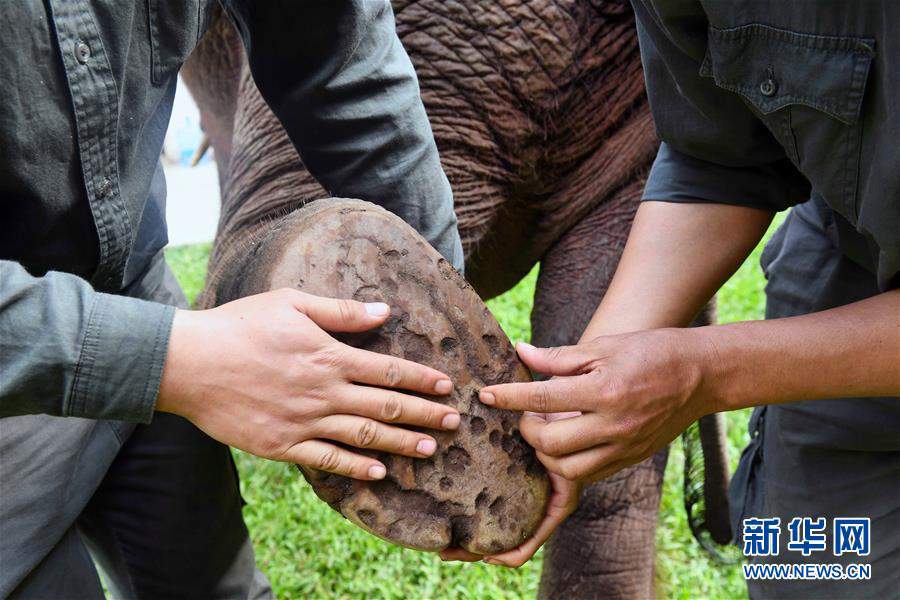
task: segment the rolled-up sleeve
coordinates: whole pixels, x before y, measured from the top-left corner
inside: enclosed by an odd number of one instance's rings
[[[783,148],[739,96],[716,86],[713,80],[699,75],[706,42],[706,24],[701,15],[681,15],[679,22],[683,27],[676,31],[664,29],[660,22],[662,18],[647,1],[633,0],[646,87],[657,133],[662,142],[648,179],[642,199],[672,202],[701,202],[737,205],[778,211],[809,199],[810,184],[788,159]]]
[[[726,166],[712,161],[699,159],[674,149],[666,142],[662,142],[650,172],[643,194],[643,199],[670,202],[729,204],[776,211],[783,210],[809,198],[809,189],[804,187],[804,181],[796,178],[793,166],[787,160],[751,166]]]
[[[142,422],[151,421],[166,353],[175,308],[137,299],[95,292],[84,280],[70,274],[50,272],[42,277],[32,277],[16,262],[0,261],[0,417],[27,414],[42,414]]]
[[[456,267],[462,267],[462,250],[456,225],[451,189],[441,166],[435,141],[420,97],[417,79],[412,65],[396,33],[392,9],[388,0],[274,1],[229,0],[225,4],[241,35],[248,53],[251,72],[262,95],[282,123],[310,172],[332,195],[370,200],[399,215],[417,230]]]

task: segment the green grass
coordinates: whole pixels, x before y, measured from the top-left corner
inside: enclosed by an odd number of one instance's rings
[[[209,242],[200,244],[188,245],[166,248],[166,258],[191,304],[202,290],[204,284],[211,245]]]
[[[436,556],[392,546],[352,526],[315,497],[308,485],[291,467],[234,452],[242,478],[241,489],[248,504],[244,511],[261,567],[269,577],[279,598],[327,597],[332,598],[506,598],[535,597],[542,562],[540,553],[527,565],[515,571],[478,564],[443,564]],[[683,459],[680,443],[673,444],[664,486],[657,541],[659,590],[669,598],[746,598],[746,589],[738,566],[721,566],[707,557],[690,535],[685,516],[681,490]],[[721,323],[763,318],[763,279],[758,266],[760,246],[719,293],[718,315]],[[487,303],[512,340],[530,339],[530,312],[536,278],[536,268],[511,291]],[[191,301],[202,288],[210,245],[205,244],[170,248],[166,256]],[[747,410],[728,414],[730,455],[734,464],[745,442]]]

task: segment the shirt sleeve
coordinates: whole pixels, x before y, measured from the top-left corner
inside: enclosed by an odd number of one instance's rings
[[[665,29],[660,23],[661,17],[649,3],[633,0],[647,92],[661,146],[648,178],[642,199],[672,202],[702,202],[738,205],[778,211],[808,200],[811,186],[789,160],[784,149],[738,95],[716,86],[713,80],[699,75],[705,51],[707,24],[703,15],[680,14],[673,21],[677,29]]]
[[[173,307],[131,298],[95,292],[85,280],[66,273],[50,272],[42,277],[32,277],[16,262],[0,261],[0,417],[28,414],[41,414],[149,423],[152,418],[174,313]]]
[[[333,195],[368,200],[396,213],[415,228],[456,267],[461,269],[463,257],[449,183],[440,164],[437,148],[419,93],[415,71],[397,35],[391,6],[388,0],[271,1],[231,0],[224,3],[244,41],[252,74],[260,92],[286,130],[311,174]]]

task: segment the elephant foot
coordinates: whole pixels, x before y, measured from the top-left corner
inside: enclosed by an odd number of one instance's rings
[[[357,200],[331,199],[315,201],[275,222],[230,263],[218,283],[218,302],[288,286],[313,295],[389,304],[392,316],[379,328],[362,333],[335,336],[353,346],[418,362],[445,372],[456,386],[449,397],[423,397],[454,406],[462,418],[457,431],[428,431],[438,443],[437,451],[426,459],[374,453],[387,467],[387,476],[382,481],[361,481],[306,468],[301,469],[319,497],[356,525],[389,541],[416,549],[435,551],[457,546],[478,554],[494,554],[514,548],[531,535],[544,515],[549,493],[549,478],[518,430],[518,414],[480,404],[477,393],[483,385],[527,381],[531,379],[496,320],[469,284],[422,237],[398,217],[377,206]]]

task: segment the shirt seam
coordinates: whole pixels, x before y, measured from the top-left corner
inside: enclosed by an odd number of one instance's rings
[[[146,381],[140,404],[141,408],[139,416],[143,416],[144,409],[149,408],[150,420],[155,407],[162,375],[167,356],[168,343],[174,319],[175,308],[166,305],[161,318],[157,323],[155,336],[153,345],[149,352],[148,359],[151,365]],[[152,360],[157,357],[161,359]]]
[[[86,408],[90,394],[94,365],[96,361],[99,345],[98,324],[102,323],[105,310],[105,303],[101,294],[94,294],[94,300],[89,315],[75,373],[72,397],[69,404],[69,410],[65,412],[63,416],[86,416]]]
[[[844,52],[849,51],[870,56],[874,56],[873,39],[862,36],[834,36],[799,32],[760,23],[752,23],[728,28],[719,28],[709,25],[709,32],[711,36],[724,43],[734,43],[749,38],[765,39],[825,52]]]

